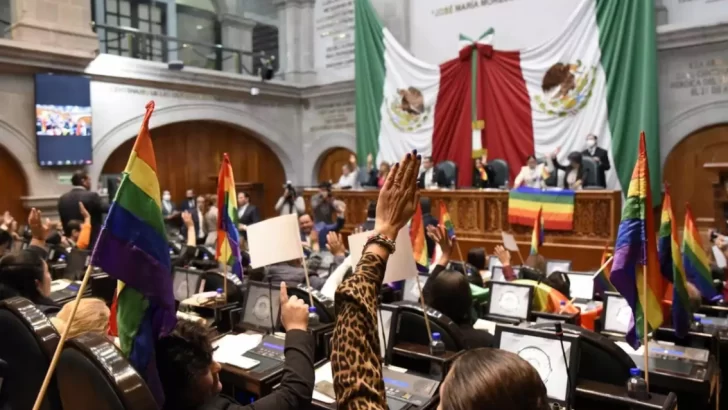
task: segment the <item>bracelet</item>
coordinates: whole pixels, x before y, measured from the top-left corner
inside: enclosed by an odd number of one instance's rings
[[[395,242],[384,235],[380,233],[375,233],[367,239],[364,248],[368,247],[371,244],[376,244],[381,246],[385,248],[390,254],[394,254],[396,249]]]

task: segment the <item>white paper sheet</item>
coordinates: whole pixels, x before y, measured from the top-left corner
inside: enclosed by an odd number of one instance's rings
[[[506,232],[502,231],[501,233],[504,247],[509,251],[518,252],[519,250],[518,246],[515,240],[514,236]]]
[[[331,363],[330,361],[315,370],[315,385],[322,381],[325,381],[333,383],[333,376]],[[318,390],[314,389],[313,394],[313,399],[327,404],[331,404],[335,402],[335,399],[317,391]]]
[[[220,363],[226,363],[232,365],[236,365],[236,360],[248,351],[260,344],[263,335],[259,334],[228,334],[213,342],[213,346],[218,348],[213,353],[214,360]]]
[[[252,267],[256,268],[303,257],[303,253],[297,215],[295,213],[265,220],[248,226],[247,231],[250,258]]]
[[[404,280],[410,278],[414,278],[417,274],[417,270],[414,258],[408,227],[404,227],[399,232],[395,241],[396,247],[395,253],[389,257],[386,268],[384,279],[383,283],[389,283]],[[361,258],[364,246],[367,240],[373,233],[371,231],[348,236],[349,244],[351,255],[352,266],[356,266]]]

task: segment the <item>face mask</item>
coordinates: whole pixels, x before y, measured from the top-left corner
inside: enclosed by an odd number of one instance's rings
[[[166,201],[170,201],[171,199],[171,195],[167,194],[164,194],[163,196],[163,200]]]
[[[596,146],[596,141],[591,139],[588,139],[587,142],[587,146],[588,148],[592,148]]]

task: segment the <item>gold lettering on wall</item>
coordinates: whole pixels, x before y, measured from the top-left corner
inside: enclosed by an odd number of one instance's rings
[[[690,61],[685,69],[676,73],[669,84],[671,89],[689,91],[689,96],[694,97],[714,95],[728,94],[728,55],[724,58],[710,58]]]
[[[355,106],[354,101],[347,99],[336,99],[314,105],[313,109],[315,113],[315,118],[314,122],[309,128],[309,132],[314,132],[334,130],[345,129],[353,129],[355,125],[354,120],[355,116],[354,111]]]
[[[440,17],[449,15],[482,7],[485,7],[505,3],[512,2],[516,0],[471,0],[469,1],[463,1],[439,7],[432,10],[431,13],[436,17]]]

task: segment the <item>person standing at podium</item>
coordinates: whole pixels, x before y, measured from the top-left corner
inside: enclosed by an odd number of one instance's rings
[[[605,173],[611,168],[607,150],[597,147],[597,136],[593,134],[588,134],[586,142],[586,148],[582,153],[583,156],[592,158],[597,164],[596,182],[599,187],[606,187],[606,178]]]

